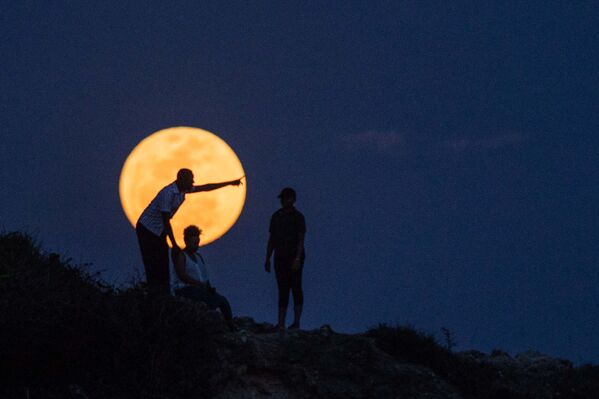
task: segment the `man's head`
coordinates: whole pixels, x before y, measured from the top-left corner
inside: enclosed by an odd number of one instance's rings
[[[287,187],[282,190],[278,196],[280,199],[282,206],[286,208],[289,208],[293,206],[296,200],[296,194],[295,190],[289,187]]]
[[[176,183],[180,191],[184,191],[186,192],[191,190],[193,186],[194,180],[193,172],[189,169],[185,168],[178,170]]]
[[[184,239],[186,246],[186,248],[195,252],[198,249],[200,241],[200,237],[202,230],[198,228],[198,227],[194,225],[190,225],[184,229]]]

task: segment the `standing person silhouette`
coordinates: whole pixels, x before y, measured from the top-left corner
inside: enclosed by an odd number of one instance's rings
[[[275,271],[278,289],[278,322],[275,329],[281,331],[285,330],[285,321],[289,298],[289,291],[293,293],[294,305],[294,320],[288,329],[299,329],[301,316],[303,308],[302,274],[305,257],[304,242],[306,230],[305,217],[294,206],[296,199],[296,193],[292,188],[288,187],[283,189],[279,195],[282,207],[272,215],[269,229],[270,235],[268,240],[265,267],[266,272],[270,273],[271,267],[270,259],[274,251]]]
[[[144,265],[148,287],[152,293],[169,295],[170,291],[168,246],[166,236],[170,239],[174,251],[178,252],[180,249],[175,240],[170,221],[185,199],[186,194],[209,191],[231,185],[238,186],[242,184],[240,179],[220,183],[216,183],[194,186],[194,177],[191,170],[185,168],[178,171],[176,181],[162,188],[142,213],[136,224],[136,232]]]

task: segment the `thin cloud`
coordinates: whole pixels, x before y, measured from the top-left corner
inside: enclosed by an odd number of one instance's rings
[[[444,147],[453,152],[477,151],[496,150],[507,147],[513,147],[518,145],[525,141],[525,136],[517,133],[511,133],[489,137],[461,137],[452,139],[444,142]]]
[[[400,133],[393,131],[365,131],[365,132],[349,134],[342,137],[341,142],[346,150],[362,150],[366,149],[379,152],[387,152],[392,151],[401,147],[405,144],[405,137]]]

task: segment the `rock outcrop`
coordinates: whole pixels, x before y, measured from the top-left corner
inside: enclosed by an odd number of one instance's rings
[[[239,398],[243,399],[364,398],[464,398],[531,398],[547,399],[569,397],[587,397],[569,392],[563,385],[574,368],[571,362],[532,351],[521,353],[513,357],[502,351],[494,351],[490,354],[474,351],[451,353],[440,347],[449,360],[436,369],[395,357],[379,348],[376,339],[368,334],[344,334],[333,331],[329,325],[310,331],[290,331],[271,333],[272,324],[254,322],[251,318],[236,318],[237,332],[223,332],[218,341],[219,372],[211,382],[217,399]],[[475,384],[468,383],[471,378]]]
[[[312,331],[288,331],[280,333],[264,333],[272,326],[265,324],[256,324],[250,318],[236,319],[241,331],[223,335],[222,369],[229,371],[220,375],[217,383],[222,389],[217,395],[217,399],[240,398],[301,399],[306,398],[449,398],[460,398],[454,388],[428,368],[412,364],[399,363],[376,347],[374,340],[364,335],[351,335],[336,333],[328,325]]]

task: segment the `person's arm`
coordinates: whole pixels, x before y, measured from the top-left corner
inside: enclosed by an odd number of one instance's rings
[[[191,193],[211,191],[214,190],[231,185],[234,186],[238,186],[242,184],[241,179],[243,178],[239,178],[239,179],[218,183],[214,183],[204,184],[206,185],[193,186]]]
[[[190,285],[203,286],[208,288],[208,285],[198,280],[194,279],[187,274],[186,270],[185,261],[185,254],[181,251],[176,254],[173,260],[174,266],[175,271],[179,279],[185,283]]]
[[[168,212],[161,212],[163,223],[164,228],[166,232],[166,233],[170,240],[173,248],[175,250],[179,250],[179,247],[176,242],[174,236],[172,228],[170,221],[170,213]]]
[[[164,231],[170,240],[172,246],[174,250],[179,250],[179,247],[176,242],[174,236],[172,228],[170,221],[172,212],[172,206],[173,196],[171,192],[165,188],[159,192],[158,197],[158,206],[161,214],[163,226]]]
[[[265,271],[269,273],[270,273],[271,266],[270,261],[274,248],[272,237],[272,233],[271,235],[270,233],[267,245],[266,255],[265,266]]]

